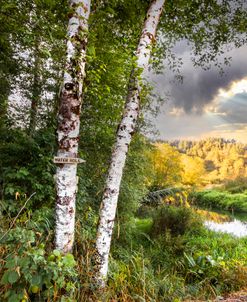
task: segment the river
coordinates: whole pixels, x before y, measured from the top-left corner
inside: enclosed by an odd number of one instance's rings
[[[229,212],[223,211],[213,211],[205,209],[198,209],[197,211],[203,216],[206,218],[205,225],[208,229],[218,232],[222,232],[231,234],[237,237],[243,237],[247,236],[247,214],[234,214]]]

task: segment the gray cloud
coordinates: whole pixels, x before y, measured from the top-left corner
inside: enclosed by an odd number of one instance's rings
[[[226,123],[234,124],[235,123],[247,123],[247,93],[243,91],[243,93],[236,94],[236,95],[220,103],[217,109],[218,112],[223,112],[227,114],[222,118],[224,119]]]
[[[187,43],[181,43],[176,46],[176,53],[183,58],[184,63],[181,72],[184,77],[183,85],[172,81],[174,75],[166,68],[162,74],[158,75],[150,74],[149,78],[154,87],[155,92],[162,97],[167,99],[168,94],[168,101],[161,107],[161,111],[154,123],[159,131],[159,137],[165,139],[180,139],[182,138],[195,139],[202,137],[207,134],[211,136],[232,137],[244,141],[243,137],[246,137],[247,113],[247,93],[237,94],[227,99],[222,99],[217,103],[212,104],[216,111],[208,114],[203,111],[204,107],[210,104],[218,93],[219,88],[227,89],[232,82],[240,80],[247,76],[247,62],[246,60],[247,46],[232,50],[228,55],[232,57],[232,61],[230,66],[225,68],[225,74],[221,77],[216,67],[206,71],[194,67],[191,61]],[[174,107],[178,108],[178,115],[172,115],[168,113],[172,111],[176,113],[173,109]]]
[[[203,70],[200,68],[195,68],[190,59],[189,51],[186,50],[186,44],[184,43],[178,45],[176,51],[182,58],[184,63],[181,72],[184,78],[183,83],[181,84],[170,80],[175,76],[170,72],[166,71],[161,75],[152,75],[151,78],[154,83],[155,89],[161,96],[167,93],[170,95],[169,100],[170,105],[179,108],[183,108],[186,113],[196,112],[201,113],[204,107],[210,103],[217,94],[218,90],[221,88],[226,88],[234,81],[239,80],[247,76],[247,62],[246,60],[247,46],[232,50],[226,55],[232,57],[233,59],[230,66],[225,66],[225,73],[221,76],[218,69],[214,66],[209,70]]]

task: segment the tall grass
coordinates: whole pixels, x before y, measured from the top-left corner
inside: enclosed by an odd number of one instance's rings
[[[42,217],[42,213],[36,213],[40,218],[35,227],[27,221],[20,220],[17,227],[6,238],[5,244],[1,251],[3,256],[1,262],[2,267],[1,276],[7,270],[6,263],[8,255],[14,255],[21,260],[28,255],[31,265],[36,265],[42,278],[36,288],[22,273],[21,261],[18,265],[22,277],[18,279],[12,284],[7,281],[0,288],[1,301],[11,301],[6,293],[12,290],[18,290],[23,293],[23,298],[15,301],[30,301],[55,301],[80,302],[85,301],[96,302],[129,302],[133,301],[158,302],[178,302],[186,299],[191,300],[210,299],[225,292],[239,288],[247,283],[247,239],[236,239],[228,235],[217,234],[204,228],[200,220],[190,209],[169,206],[152,210],[146,219],[133,218],[126,225],[122,225],[120,231],[116,228],[115,237],[112,245],[108,283],[106,288],[100,292],[95,290],[93,274],[94,265],[91,260],[94,252],[95,225],[97,221],[96,214],[91,211],[84,215],[79,215],[77,222],[77,230],[74,256],[76,263],[70,256],[68,259],[53,252],[50,243],[51,238],[46,239],[47,234],[51,234],[47,224]],[[24,233],[17,232],[17,228],[28,229]],[[33,239],[28,235],[31,230]],[[44,233],[38,232],[39,227]],[[70,284],[70,288],[66,285]]]

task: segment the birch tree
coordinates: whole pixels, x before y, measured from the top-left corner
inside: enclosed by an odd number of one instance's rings
[[[151,53],[152,45],[155,40],[156,32],[160,17],[164,6],[165,0],[156,0],[151,2],[143,28],[141,36],[136,52],[136,66],[132,71],[131,77],[129,83],[128,94],[126,100],[124,113],[118,128],[116,141],[112,153],[110,166],[103,195],[100,212],[100,219],[97,233],[96,246],[96,283],[103,288],[107,276],[110,247],[115,217],[119,192],[122,176],[128,150],[138,117],[140,105],[141,78],[144,70],[148,65]]]
[[[80,116],[82,97],[83,80],[85,76],[86,46],[87,42],[88,20],[90,13],[90,0],[70,0],[69,22],[67,32],[67,55],[64,73],[63,85],[61,91],[59,115],[58,116],[58,148],[57,157],[71,157],[76,158],[78,154],[78,149],[80,122]],[[75,210],[77,183],[77,164],[58,164],[56,175],[56,216],[55,239],[55,247],[65,253],[72,251],[74,239]]]
[[[37,125],[37,117],[39,101],[41,94],[40,72],[40,64],[41,62],[38,51],[39,49],[39,44],[38,37],[36,37],[34,53],[34,70],[32,88],[31,110],[30,114],[29,133],[32,134],[34,133]]]

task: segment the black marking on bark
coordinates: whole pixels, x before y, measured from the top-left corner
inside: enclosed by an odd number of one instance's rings
[[[66,84],[64,86],[66,90],[73,90],[74,86],[75,86],[74,83],[70,83],[72,82],[68,83],[64,83]]]
[[[66,137],[63,137],[59,142],[59,148],[63,150],[69,151],[69,150],[71,147],[70,142],[70,138]]]
[[[70,12],[69,11],[68,16],[69,19],[73,17],[74,16],[74,12]]]
[[[80,105],[76,106],[71,107],[71,111],[75,114],[78,115],[80,115]]]
[[[69,205],[73,199],[73,197],[65,196],[64,197],[60,197],[59,199],[59,203],[62,205]]]
[[[126,125],[121,125],[120,128],[121,131],[124,131],[126,129]]]
[[[104,198],[108,198],[108,197],[111,193],[111,189],[109,188],[105,188],[104,195],[103,193]]]
[[[70,119],[71,117],[71,106],[70,104],[68,95],[64,92],[63,91],[61,98],[61,103],[59,111],[59,114],[62,115],[63,119]]]
[[[69,210],[69,214],[73,214],[74,212],[74,211],[73,207],[70,207]]]
[[[110,219],[112,220],[107,220],[107,223],[110,223],[115,221],[115,219]],[[105,244],[105,243],[104,242],[104,244]]]

